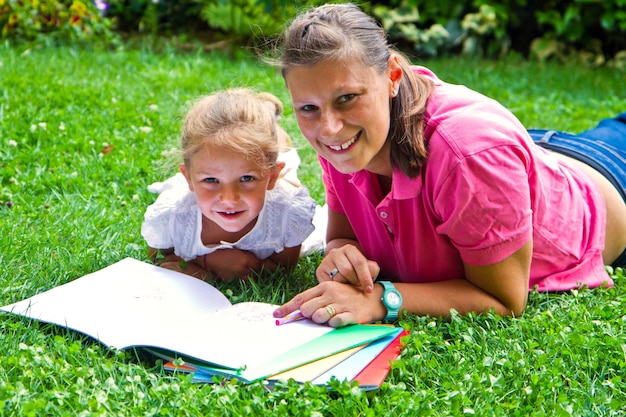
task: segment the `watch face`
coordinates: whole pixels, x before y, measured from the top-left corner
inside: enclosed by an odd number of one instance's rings
[[[393,292],[387,292],[385,296],[386,301],[389,306],[393,308],[397,308],[399,307],[401,302],[399,297],[397,293]]]

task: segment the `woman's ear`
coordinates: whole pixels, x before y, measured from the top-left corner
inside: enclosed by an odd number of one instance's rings
[[[403,76],[403,71],[396,54],[391,54],[388,61],[388,72],[389,76],[390,96],[395,97],[399,90],[399,86]]]
[[[189,187],[189,191],[194,192],[193,184],[190,177],[187,167],[184,163],[180,163],[182,164],[179,164],[179,169],[180,171],[184,176],[187,181]]]
[[[269,179],[267,187],[267,190],[272,190],[280,176],[280,173],[285,166],[285,162],[278,161],[272,169],[270,170],[269,175]]]

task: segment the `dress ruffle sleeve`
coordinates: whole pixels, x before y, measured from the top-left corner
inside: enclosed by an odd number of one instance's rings
[[[179,173],[163,182],[152,183],[148,188],[148,190],[159,195],[154,203],[147,208],[144,214],[144,221],[141,228],[141,233],[144,238],[150,247],[157,249],[167,249],[175,247],[175,238],[172,234],[172,229],[171,225],[175,215],[181,208],[181,204],[187,199],[185,198],[189,193],[187,185],[183,175]]]
[[[291,198],[287,217],[287,221],[284,240],[284,247],[294,247],[302,244],[307,237],[314,231],[313,219],[316,209],[316,203],[310,196],[308,191],[305,187],[296,188],[296,191]]]

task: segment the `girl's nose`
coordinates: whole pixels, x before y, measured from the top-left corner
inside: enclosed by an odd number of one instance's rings
[[[238,188],[235,186],[231,186],[227,185],[222,188],[222,191],[220,195],[220,201],[225,202],[235,202],[239,200],[239,195]]]

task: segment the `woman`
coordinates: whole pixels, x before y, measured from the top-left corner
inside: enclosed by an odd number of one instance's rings
[[[332,326],[395,319],[401,311],[445,317],[453,309],[463,313],[493,310],[498,314],[520,316],[525,309],[529,289],[554,290],[613,285],[603,266],[614,262],[626,249],[626,206],[617,188],[594,168],[574,159],[538,147],[518,120],[500,104],[466,88],[445,83],[425,67],[411,67],[406,57],[389,46],[384,32],[375,21],[351,4],[315,7],[296,18],[286,31],[279,62],[301,131],[319,155],[329,210],[326,255],[315,273],[321,284],[300,294],[275,311],[279,318],[297,309],[317,322],[327,322]]]

